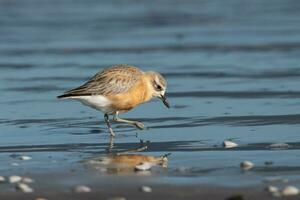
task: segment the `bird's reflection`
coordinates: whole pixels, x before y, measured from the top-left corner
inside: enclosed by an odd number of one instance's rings
[[[136,152],[140,152],[145,150],[148,148],[148,144],[151,142],[149,141],[144,142],[143,140],[140,140],[139,147],[134,149],[129,149],[125,151],[117,152],[113,152],[114,146],[114,138],[116,137],[110,137],[108,145],[108,148],[106,150],[108,154],[120,154]]]
[[[160,156],[155,156],[138,154],[138,152],[145,151],[150,143],[149,141],[145,142],[141,140],[138,148],[132,149],[128,149],[124,151],[113,151],[114,147],[114,138],[111,136],[108,146],[107,150],[107,154],[91,158],[85,161],[85,165],[89,168],[96,170],[102,173],[111,174],[128,174],[132,173],[145,175],[150,174],[153,169],[159,170],[167,168],[168,159],[167,157],[171,154],[167,154]]]

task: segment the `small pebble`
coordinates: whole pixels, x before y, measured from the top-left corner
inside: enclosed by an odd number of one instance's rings
[[[26,183],[33,183],[34,181],[34,180],[28,177],[23,177],[21,180],[21,182]]]
[[[254,167],[254,164],[250,161],[244,161],[240,163],[240,167],[244,169],[244,170],[248,170]]]
[[[223,143],[223,146],[226,148],[233,148],[238,146],[239,145],[231,141],[227,140],[226,139]]]
[[[287,186],[282,190],[281,194],[284,196],[289,196],[298,195],[299,193],[299,189],[293,186]]]
[[[82,185],[78,186],[77,186],[73,188],[73,192],[78,193],[86,193],[91,192],[91,189],[89,187]]]
[[[22,177],[14,175],[9,177],[9,182],[12,183],[16,183],[21,181],[22,179]]]
[[[141,163],[140,165],[135,166],[135,170],[139,171],[143,171],[150,170],[152,166],[152,164],[148,162],[143,162],[145,163]]]
[[[30,193],[34,191],[33,189],[26,184],[24,183],[20,183],[16,185],[16,189],[17,189],[25,193]]]
[[[152,188],[148,186],[143,186],[140,188],[142,192],[148,193],[152,192]]]
[[[266,191],[271,192],[269,193],[273,193],[272,194],[277,192],[278,194],[279,190],[277,187],[270,185],[266,188]]]
[[[124,197],[113,197],[111,198],[106,199],[108,200],[126,200],[126,198]]]
[[[2,183],[6,181],[5,177],[1,176],[0,177],[0,183]]]
[[[31,160],[32,158],[28,156],[20,156],[19,159],[21,160],[25,160],[23,161],[27,160]]]

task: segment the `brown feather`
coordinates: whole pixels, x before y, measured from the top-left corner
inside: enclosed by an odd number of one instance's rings
[[[124,64],[116,65],[99,72],[83,85],[77,88],[66,91],[63,95],[59,96],[59,98],[75,96],[98,95],[115,95],[124,93],[128,91],[138,82],[142,79],[143,72],[136,67]]]

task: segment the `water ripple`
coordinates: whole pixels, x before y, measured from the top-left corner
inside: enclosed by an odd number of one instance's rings
[[[225,116],[213,117],[209,118],[200,116],[190,117],[173,117],[151,118],[139,118],[140,121],[146,122],[150,124],[149,128],[153,129],[164,128],[174,128],[181,127],[179,128],[204,126],[215,125],[245,126],[255,126],[278,125],[296,125],[300,124],[300,114],[290,114],[286,115],[261,115],[239,116]],[[4,124],[16,126],[40,126],[47,127],[48,130],[62,129],[79,128],[87,128],[98,131],[102,132],[102,130],[106,128],[104,121],[94,117],[82,117],[78,118],[61,118],[51,119],[53,118],[45,119],[15,119],[11,120],[5,119],[0,119],[0,124]],[[122,124],[118,123],[114,123],[114,125],[125,127],[132,127]],[[136,118],[131,120],[137,120]],[[134,128],[131,130],[135,130]]]
[[[200,51],[211,52],[209,51],[218,52],[260,52],[275,51],[284,52],[289,51],[300,50],[300,43],[293,42],[291,43],[277,43],[255,44],[235,44],[237,45],[232,44],[228,45],[222,44],[187,44],[183,45],[179,44],[158,46],[153,46],[121,47],[116,48],[112,47],[102,48],[94,48],[90,47],[84,48],[63,48],[33,49],[0,49],[0,55],[14,55],[19,56],[43,54],[46,55],[75,55],[79,54],[81,55],[85,54],[102,53],[139,53],[161,51],[177,52],[196,51]]]
[[[289,99],[296,98],[300,98],[300,91],[188,91],[186,92],[170,92],[166,95],[170,96],[168,97],[177,98],[193,97],[198,98],[198,97],[205,98],[209,97],[226,98],[276,98],[291,98]]]
[[[229,149],[225,148],[220,144],[212,144],[208,141],[203,140],[201,141],[177,141],[157,142],[153,142],[147,141],[148,148],[144,152],[183,152],[206,151],[256,151],[267,150],[271,151],[275,150],[269,147],[273,143],[256,143],[244,144],[234,148]],[[95,153],[97,156],[100,153],[107,153],[106,150],[109,144],[109,142],[105,143],[78,143],[56,144],[32,145],[4,146],[0,146],[0,153],[13,152],[41,152],[64,151],[77,151],[89,153]],[[138,148],[140,145],[140,143],[114,143],[114,150],[119,151],[130,149]],[[274,149],[276,150],[300,150],[300,142],[287,142],[288,148],[282,149]]]

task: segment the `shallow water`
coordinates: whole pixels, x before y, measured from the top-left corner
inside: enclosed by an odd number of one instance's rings
[[[180,184],[204,184],[230,186],[264,185],[267,178],[274,177],[289,179],[290,183],[300,186],[300,111],[300,56],[300,3],[296,1],[265,0],[261,1],[173,1],[89,1],[15,1],[0,1],[0,88],[1,92],[0,133],[0,175],[25,174],[44,176],[51,172],[58,175],[70,170],[69,179],[56,181],[66,186],[81,181],[91,182],[96,181],[106,184],[115,180],[147,181]],[[160,101],[151,101],[122,116],[127,118],[136,119],[144,122],[148,129],[144,131],[114,123],[114,128],[117,133],[112,152],[120,152],[138,148],[141,140],[148,143],[148,149],[138,154],[158,156],[171,152],[167,170],[157,170],[145,178],[133,174],[117,175],[107,175],[85,167],[82,162],[107,153],[109,138],[102,114],[74,101],[60,101],[56,99],[63,91],[80,85],[99,70],[116,63],[126,63],[138,66],[144,70],[155,70],[163,73],[168,81],[168,96],[173,108],[167,110]],[[244,160],[249,160],[255,163],[255,168],[247,173],[239,169],[239,163]],[[239,144],[238,148],[228,149],[222,148],[222,141],[230,139]],[[34,158],[28,161],[19,161],[17,157],[24,154]],[[288,143],[280,148],[269,146],[275,143]],[[266,165],[265,161],[273,161],[272,165]],[[72,174],[73,170],[81,173]]]

